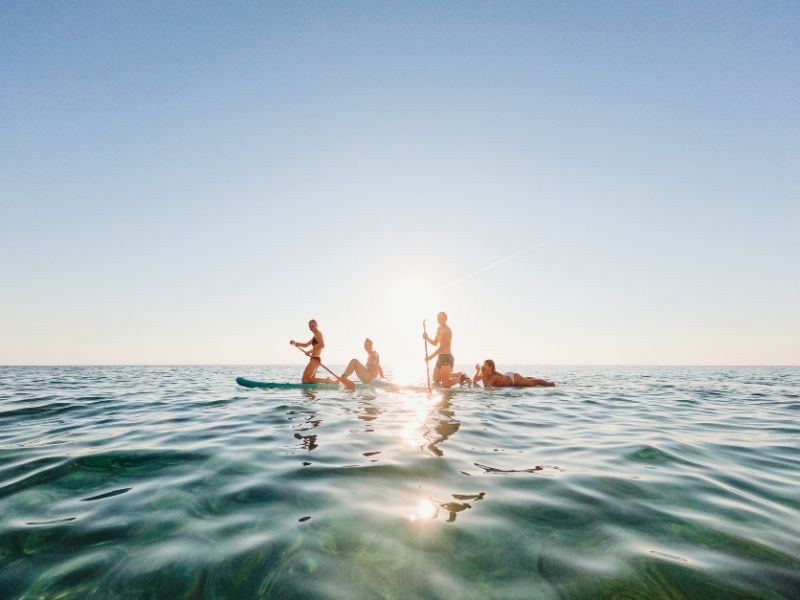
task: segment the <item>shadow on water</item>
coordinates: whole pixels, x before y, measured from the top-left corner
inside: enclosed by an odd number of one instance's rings
[[[319,446],[317,433],[303,433],[318,429],[323,420],[317,416],[317,412],[314,407],[317,399],[317,394],[312,390],[302,390],[302,395],[311,401],[298,408],[287,411],[287,421],[292,422],[293,437],[300,442],[300,446],[303,450],[310,451],[316,450]]]
[[[444,451],[438,446],[445,442],[459,430],[461,424],[456,418],[455,412],[451,407],[451,401],[453,397],[453,393],[444,393],[441,400],[433,406],[429,414],[428,419],[431,423],[425,423],[423,437],[429,442],[423,447],[434,456],[439,457],[444,456]]]

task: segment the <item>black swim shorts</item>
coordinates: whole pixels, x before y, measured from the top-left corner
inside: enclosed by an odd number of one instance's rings
[[[454,363],[454,357],[450,354],[439,354],[436,363],[436,367],[448,366],[453,367]]]

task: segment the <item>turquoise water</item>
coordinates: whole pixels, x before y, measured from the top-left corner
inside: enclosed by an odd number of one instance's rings
[[[299,367],[0,367],[0,598],[798,598],[800,583],[800,368],[622,368],[552,367],[518,370],[556,380],[557,388],[423,394],[419,392],[259,390],[236,387],[237,374],[264,380],[295,380]]]

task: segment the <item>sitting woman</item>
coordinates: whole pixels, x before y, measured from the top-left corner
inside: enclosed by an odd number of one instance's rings
[[[346,378],[354,372],[363,383],[370,383],[377,378],[384,378],[384,374],[380,365],[380,358],[378,352],[373,349],[373,341],[366,337],[364,344],[364,348],[367,353],[367,359],[366,366],[355,358],[351,360],[342,374],[341,378]]]
[[[473,384],[477,384],[478,381],[483,381],[484,388],[501,387],[512,387],[556,386],[553,382],[531,377],[524,376],[516,372],[498,373],[493,360],[487,358],[482,365],[475,364],[476,373],[473,379]]]

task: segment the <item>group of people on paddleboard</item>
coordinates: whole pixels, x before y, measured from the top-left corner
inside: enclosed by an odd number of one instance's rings
[[[434,385],[444,388],[450,388],[456,385],[477,385],[480,381],[485,388],[504,387],[515,387],[554,386],[554,383],[543,379],[525,376],[515,372],[498,372],[493,359],[487,359],[481,364],[475,364],[476,372],[472,378],[462,372],[453,371],[455,363],[451,349],[452,339],[452,331],[447,322],[447,316],[444,311],[437,314],[438,326],[435,337],[431,338],[423,327],[423,336],[426,352],[426,361],[437,358],[433,372],[432,381]],[[321,353],[325,346],[324,337],[318,326],[317,321],[312,319],[307,324],[313,335],[309,341],[301,343],[290,339],[290,344],[299,348],[309,357],[309,361],[302,374],[302,383],[334,383],[338,381],[349,388],[353,386],[350,376],[354,374],[364,383],[369,384],[376,380],[385,378],[380,362],[380,355],[374,350],[372,341],[368,337],[364,342],[364,349],[367,353],[366,365],[355,358],[351,359],[342,374],[338,376],[321,363]],[[320,365],[335,378],[320,378],[316,376]],[[428,354],[428,344],[436,346],[436,350]]]

